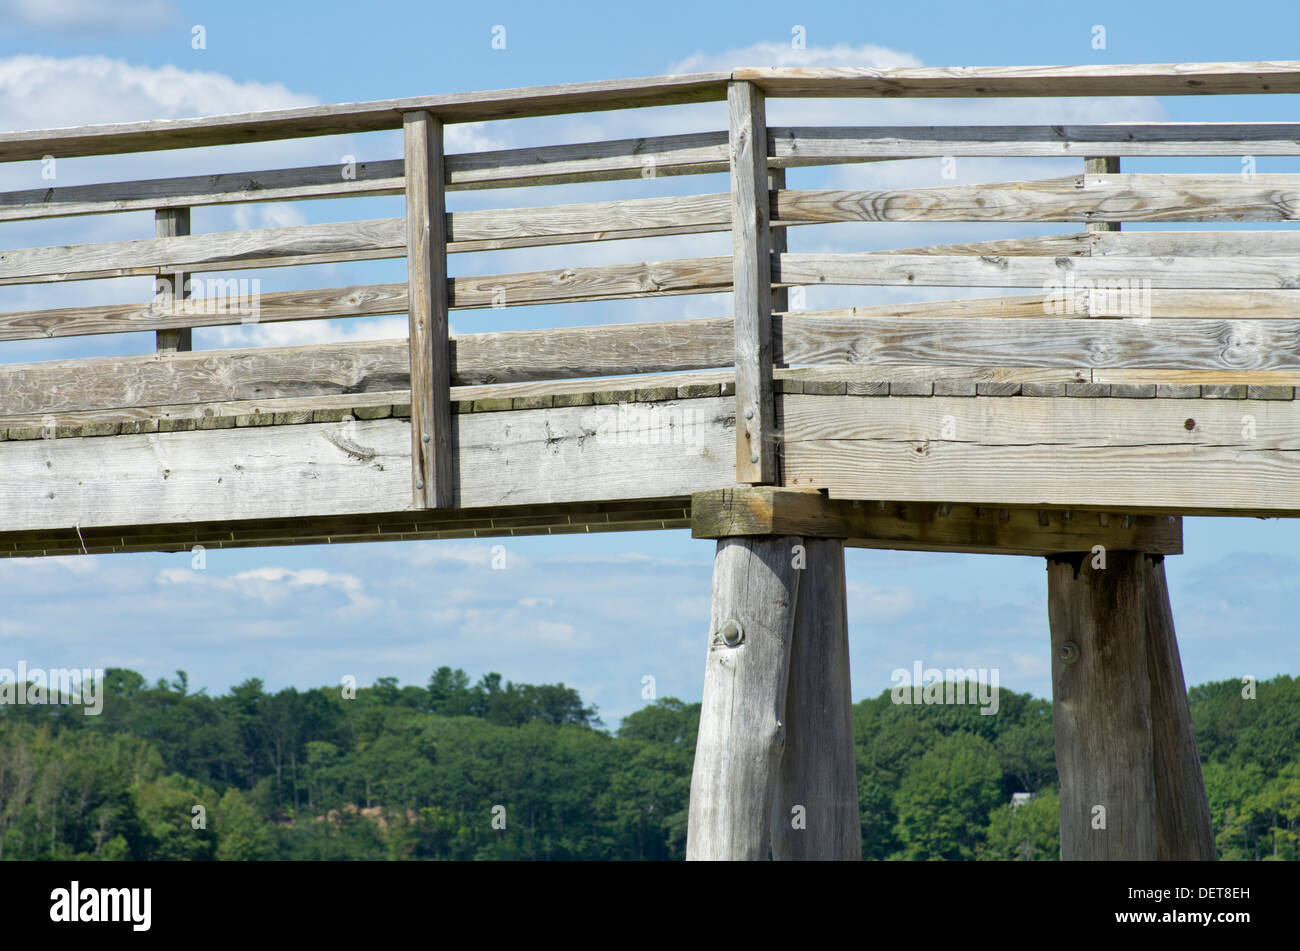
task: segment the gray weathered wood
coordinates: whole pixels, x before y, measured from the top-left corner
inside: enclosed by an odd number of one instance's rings
[[[93,437],[0,442],[0,532],[68,530],[74,527],[139,524],[143,514],[152,525],[411,511],[410,421],[390,418]],[[734,410],[729,397],[660,402],[654,412],[637,412],[614,405],[562,407],[459,415],[453,421],[457,507],[466,507],[679,498],[731,481]]]
[[[730,73],[715,72],[622,79],[428,96],[357,103],[320,105],[240,114],[0,133],[0,162],[36,160],[47,154],[69,157],[187,148],[398,129],[406,112],[425,111],[438,115],[446,122],[466,122],[723,100]]]
[[[1262,289],[1300,289],[1300,259],[1293,257],[1162,258],[1150,257],[992,257],[856,254],[785,254],[774,256],[774,281],[783,284],[814,284],[993,287],[1046,287],[1072,280],[1077,287],[1086,287],[1085,281],[1112,284],[1119,281],[1150,281],[1151,288]]]
[[[155,212],[155,230],[157,238],[165,238],[190,235],[190,208],[185,207],[161,208]],[[191,298],[188,276],[183,272],[175,272],[170,275],[161,275],[155,280],[159,298],[171,305]],[[184,327],[157,331],[156,348],[158,352],[192,351],[192,329]],[[169,310],[176,311],[176,306],[169,306]]]
[[[775,322],[774,358],[779,364],[879,366],[884,380],[890,364],[985,365],[1104,368],[1160,368],[1170,370],[1215,370],[1249,372],[1257,370],[1300,370],[1300,320],[1165,319],[1156,324],[1141,318],[1148,299],[1139,294],[1130,296],[1129,319],[1096,320],[1085,317],[1046,317],[1036,318],[909,318],[778,316]]]
[[[851,697],[843,541],[829,538],[806,538],[801,542],[806,563],[799,578],[785,707],[785,749],[781,761],[771,817],[772,853],[776,860],[861,860],[862,847]]]
[[[1300,219],[1300,175],[1258,175],[1246,181],[1239,175],[1151,175],[1087,174],[1057,179],[867,191],[785,190],[774,194],[772,218],[788,224],[855,221],[1086,221],[1090,222],[1207,221],[1286,221]],[[1117,159],[1097,159],[1106,169],[1119,168]]]
[[[1148,687],[1146,629],[1147,593],[1141,552],[1106,551],[1104,568],[1093,567],[1094,554],[1047,558],[1049,620],[1051,632],[1054,732],[1060,796],[1061,859],[1065,860],[1154,860],[1157,856],[1156,788],[1154,783],[1150,691]]]
[[[730,114],[731,201],[733,286],[737,415],[736,482],[773,483],[777,477],[775,407],[772,395],[772,251],[770,227],[765,107],[763,94],[751,84],[733,83],[727,88]]]
[[[832,497],[874,499],[884,494],[902,501],[967,502],[1050,507],[1088,507],[1170,514],[1278,514],[1300,510],[1300,486],[1294,473],[1300,444],[1300,402],[1220,399],[1017,398],[1013,406],[995,401],[1003,397],[890,398],[887,412],[864,412],[860,396],[782,396],[784,485],[828,489]],[[1242,420],[1252,416],[1253,432]]]
[[[772,227],[770,233],[771,252],[775,254],[785,253],[788,249],[787,232],[785,228]],[[771,308],[773,313],[782,313],[789,310],[789,292],[786,287],[773,287],[772,294],[772,303]],[[767,175],[767,185],[770,192],[786,189],[786,172],[784,168],[769,168]]]
[[[832,162],[935,157],[1186,156],[1300,155],[1300,124],[1279,122],[1239,123],[1193,123],[1163,122],[1041,126],[893,126],[871,127],[773,127],[768,131],[773,159]]]
[[[25,249],[0,252],[0,285],[157,274],[178,269],[189,271],[223,270],[402,256],[405,252],[405,224],[401,218],[252,230],[85,245]]]
[[[191,236],[184,240],[122,242],[13,250],[0,254],[0,284],[82,279],[152,273],[161,268],[188,266],[207,271],[236,262],[241,267],[280,266],[302,263],[305,256],[312,255],[310,263],[391,256],[405,248],[404,228],[399,218],[338,224],[318,224]],[[454,253],[727,230],[730,223],[727,195],[706,195],[528,208],[461,212],[446,216],[447,250]]]
[[[0,221],[9,221],[180,207],[190,207],[252,202],[402,194],[402,161],[391,161],[359,162],[350,168],[340,164],[296,168],[201,175],[0,192]]]
[[[128,332],[148,332],[187,327],[223,326],[244,323],[250,315],[235,308],[196,306],[189,312],[170,317],[159,308],[156,301],[140,304],[99,305],[4,313],[0,314],[0,341]],[[405,282],[389,284],[265,293],[258,297],[257,323],[323,318],[366,316],[405,313],[408,308]]]
[[[1120,171],[1120,157],[1103,157],[1091,156],[1084,159],[1084,166],[1085,178],[1084,184],[1086,193],[1090,184],[1104,175],[1117,175]],[[1120,232],[1120,225],[1118,221],[1108,220],[1094,220],[1100,216],[1092,215],[1086,229],[1091,232]]]
[[[106,213],[166,207],[403,194],[404,162],[391,160],[243,172],[0,192],[0,221]],[[725,131],[446,155],[447,191],[544,185],[640,178],[651,160],[657,177],[725,172],[728,167]]]
[[[869,67],[737,67],[730,78],[757,83],[769,97],[1008,97],[1218,95],[1300,92],[1300,63],[1262,62],[1146,64],[1140,65],[928,67],[881,68]]]
[[[691,526],[693,538],[771,535],[799,535],[809,538],[839,538],[848,546],[886,549],[1039,555],[1086,550],[1099,543],[1110,549],[1129,549],[1162,554],[1182,553],[1182,519],[1159,516],[1107,517],[1106,513],[1049,511],[1023,507],[996,509],[965,505],[871,501],[866,504],[828,497],[816,490],[758,486],[743,486],[697,493],[691,499]]]
[[[796,537],[722,539],[717,544],[702,708],[690,793],[687,860],[767,860],[771,844],[770,822],[786,739],[786,692],[801,573],[794,566],[794,546],[803,541]],[[733,620],[739,623],[744,638],[735,647],[723,642],[724,624]]]
[[[1147,667],[1150,691],[1154,779],[1156,802],[1156,859],[1179,861],[1215,861],[1216,851],[1210,811],[1198,754],[1174,626],[1163,556],[1147,554],[1143,566],[1145,575]]]
[[[424,111],[404,115],[409,326],[409,362],[411,393],[412,487],[414,508],[447,508],[453,503],[454,483],[450,414],[450,349],[448,339],[447,244],[443,163],[443,127],[440,119]]]

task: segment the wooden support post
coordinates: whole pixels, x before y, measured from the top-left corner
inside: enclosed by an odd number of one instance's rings
[[[1156,858],[1156,810],[1146,636],[1147,590],[1143,554],[1129,551],[1055,556],[1047,558],[1049,615],[1051,632],[1055,747],[1060,783],[1061,856],[1063,860],[1152,860]]]
[[[1158,860],[1213,861],[1217,858],[1210,811],[1193,730],[1169,597],[1163,556],[1147,555],[1144,563],[1146,591],[1147,668],[1150,687],[1156,809],[1156,856]]]
[[[758,86],[744,81],[728,83],[728,101],[730,113],[729,152],[731,174],[736,403],[737,423],[736,482],[771,485],[777,481],[775,408],[772,380],[772,326],[770,195],[768,188],[767,141],[764,94]]]
[[[769,223],[771,254],[778,255],[788,250],[787,234],[788,228],[771,228]],[[769,193],[786,189],[786,170],[782,168],[772,168],[767,171],[767,178]],[[779,287],[772,290],[772,311],[776,313],[786,313],[789,309],[789,292],[787,288]]]
[[[1120,157],[1086,157],[1084,161],[1084,174],[1118,174],[1120,170]],[[1089,222],[1086,226],[1086,230],[1096,232],[1103,232],[1120,231],[1120,222]]]
[[[448,323],[448,299],[443,124],[439,118],[423,110],[404,114],[410,362],[413,508],[450,508],[453,504]]]
[[[777,860],[860,860],[862,848],[850,684],[843,541],[836,539],[805,538],[802,543],[806,563],[800,578],[786,702],[786,739],[771,819],[772,852]]]
[[[155,235],[160,238],[191,235],[190,208],[186,207],[155,209]],[[158,284],[166,284],[166,290],[156,285],[157,296],[160,300],[166,295],[179,313],[181,302],[190,298],[189,275],[184,273],[172,275],[157,275]],[[162,329],[156,332],[156,352],[192,352],[192,328]]]
[[[1192,727],[1161,555],[1112,550],[1104,553],[1104,567],[1093,567],[1101,556],[1093,553],[1048,557],[1049,616],[1051,625],[1056,756],[1060,779],[1062,859],[1179,860],[1213,861],[1216,857],[1211,818]]]
[[[687,860],[767,860],[770,849],[770,822],[785,742],[786,690],[801,571],[794,567],[794,546],[803,542],[799,537],[725,538],[718,541],[715,557],[709,639],[702,709],[690,794],[687,848]]]

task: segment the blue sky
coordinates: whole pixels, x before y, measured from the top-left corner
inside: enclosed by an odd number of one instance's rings
[[[674,4],[183,3],[166,0],[0,0],[0,130],[218,113],[754,65],[946,65],[1177,62],[1295,58],[1300,13],[1293,4],[1130,3]],[[336,684],[345,675],[423,683],[441,663],[531,682],[565,681],[599,706],[608,723],[641,706],[643,677],[653,675],[658,696],[700,698],[713,544],[671,532],[209,552],[200,572],[186,555],[141,555],[0,562],[0,667],[133,667],[152,679],[185,668],[193,684],[217,692],[255,675],[272,687]],[[852,551],[847,561],[854,700],[881,692],[895,667],[999,667],[1002,686],[1050,697],[1044,566],[1041,559]],[[1188,519],[1184,554],[1167,562],[1188,683],[1300,671],[1294,612],[1300,569],[1300,525],[1286,521]],[[1117,100],[773,102],[772,124],[948,123],[1153,120],[1293,120],[1296,96]],[[400,156],[398,135],[378,134],[59,163],[59,184],[309,164]],[[724,106],[708,105],[451,127],[450,151],[724,128]],[[455,313],[456,332],[726,315],[728,294],[574,306]],[[451,272],[464,274],[726,253],[726,237],[706,235],[456,256]],[[451,195],[451,208],[499,207],[726,190],[724,175]],[[397,216],[402,202],[395,198],[195,210],[195,232]],[[404,336],[405,317],[201,330],[194,335],[199,349]],[[790,236],[793,250],[866,250],[995,236],[979,226],[888,224],[801,229]],[[150,215],[141,213],[7,225],[0,246],[11,248],[151,236]],[[142,278],[0,289],[0,311],[143,299],[149,295]],[[918,162],[793,171],[791,188],[939,183],[939,164]],[[402,280],[400,260],[261,272],[264,291]],[[149,335],[4,344],[0,363],[146,352]],[[1077,162],[962,160],[957,180],[972,182],[1071,174]],[[809,309],[890,299],[914,289],[816,288],[807,292]],[[1230,158],[1125,163],[1130,170],[1238,171]],[[0,190],[40,185],[37,163],[0,167]],[[1259,171],[1300,171],[1292,159],[1259,159]],[[1022,226],[996,235],[1051,233],[1059,226]],[[492,544],[505,547],[506,569],[491,567]],[[807,50],[790,48],[794,27],[804,27]],[[1106,49],[1093,49],[1093,26],[1106,27]],[[505,27],[505,49],[492,49],[495,26]],[[193,49],[194,26],[202,26],[205,48]]]

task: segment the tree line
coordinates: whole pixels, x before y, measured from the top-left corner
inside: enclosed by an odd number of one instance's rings
[[[472,683],[464,671],[441,667],[422,688],[387,678],[349,693],[337,687],[269,692],[254,678],[217,697],[190,691],[186,673],[150,684],[134,670],[107,670],[103,714],[88,718],[75,705],[0,705],[0,859],[202,860],[357,859],[675,860],[684,857],[689,787],[701,705],[662,698],[631,714],[611,733],[573,687],[506,683],[493,672]],[[864,859],[1055,860],[1060,856],[1051,703],[1003,689],[997,715],[983,717],[973,705],[894,705],[888,690],[853,707]],[[1237,680],[1194,687],[1189,698],[1221,859],[1296,860],[1300,850],[1300,680],[1281,676],[1258,684],[1249,700]],[[1031,793],[1029,801],[1012,806],[1014,793]]]

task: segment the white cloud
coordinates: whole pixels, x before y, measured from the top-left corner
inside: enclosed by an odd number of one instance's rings
[[[91,30],[132,31],[162,26],[178,19],[179,13],[169,0],[65,0],[0,0],[0,16],[8,19],[12,25],[67,33]]]
[[[133,65],[121,60],[98,56],[56,57],[26,54],[0,59],[0,129],[34,129],[210,115],[288,108],[316,104],[316,97],[293,92],[280,83],[241,82],[219,73],[186,70],[172,64],[159,67]]]
[[[790,43],[759,42],[754,44],[717,53],[699,52],[669,65],[668,70],[672,74],[696,72],[729,71],[738,67],[792,67],[815,68],[842,67],[896,68],[920,67],[925,64],[914,55],[871,44],[856,46],[841,44],[828,47],[813,46],[795,50]]]
[[[165,568],[158,573],[157,580],[161,585],[192,585],[231,593],[268,604],[282,603],[295,593],[312,590],[337,592],[345,596],[353,608],[372,608],[376,603],[364,594],[365,586],[362,580],[355,575],[331,572],[316,568],[294,569],[278,566],[263,566],[226,576],[221,576],[203,571],[180,568]]]

